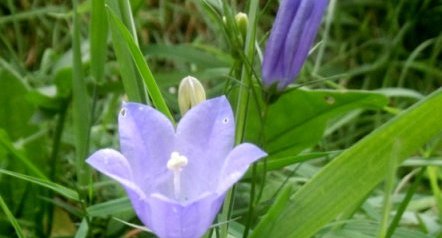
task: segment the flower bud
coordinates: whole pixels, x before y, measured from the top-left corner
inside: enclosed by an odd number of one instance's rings
[[[236,13],[235,20],[239,30],[245,40],[245,37],[247,33],[248,22],[248,18],[247,14],[243,13],[244,12],[239,12],[237,15]]]
[[[291,83],[292,83],[300,71],[308,55],[310,49],[313,43],[320,25],[323,16],[328,4],[328,0],[282,0],[267,43],[263,59],[262,72],[263,83],[266,88],[270,88],[275,85],[280,92]]]
[[[181,115],[184,115],[189,109],[206,100],[206,97],[204,88],[202,84],[195,78],[191,76],[187,76],[181,80],[178,91],[178,102]]]

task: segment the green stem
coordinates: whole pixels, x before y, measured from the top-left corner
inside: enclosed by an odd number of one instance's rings
[[[235,112],[236,118],[236,125],[235,144],[241,143],[243,139],[246,124],[249,101],[249,93],[252,83],[253,69],[251,68],[253,65],[255,54],[255,48],[256,20],[256,14],[258,10],[259,2],[256,0],[251,0],[248,13],[249,21],[244,49],[245,59],[252,63],[248,64],[244,63],[242,67],[241,80],[241,86]],[[228,193],[226,197],[222,212],[220,216],[222,222],[226,222],[221,228],[221,237],[227,237],[228,233],[228,227],[229,223],[226,221],[230,220],[231,210],[233,206],[234,195],[234,187]]]

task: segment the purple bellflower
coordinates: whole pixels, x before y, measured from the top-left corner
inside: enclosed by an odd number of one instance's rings
[[[282,0],[267,43],[263,60],[262,71],[263,85],[268,88],[275,84],[278,91],[283,89],[293,81],[299,72],[306,58],[315,38],[325,10],[328,4],[328,0]]]
[[[102,173],[119,182],[125,189],[136,213],[142,222],[157,235],[162,238],[200,238],[211,225],[222,204],[226,192],[246,171],[250,164],[267,154],[253,144],[244,143],[234,147],[235,125],[232,110],[229,103],[225,97],[221,96],[201,103],[189,110],[181,120],[175,129],[172,123],[161,113],[149,106],[136,103],[124,103],[118,119],[121,153],[112,149],[103,149],[96,152],[87,159],[87,163]]]

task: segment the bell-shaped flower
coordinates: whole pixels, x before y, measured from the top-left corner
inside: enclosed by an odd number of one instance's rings
[[[328,4],[328,0],[282,0],[266,46],[265,53],[263,58],[262,73],[263,83],[266,88],[276,84],[277,90],[282,90],[294,80],[302,67],[315,38],[325,10]]]
[[[222,204],[226,192],[246,171],[250,164],[267,155],[263,151],[254,145],[247,143],[234,146],[235,125],[232,110],[226,98],[222,96],[202,102],[187,112],[176,127],[162,114],[150,106],[136,103],[124,103],[118,119],[121,153],[112,149],[103,149],[96,152],[87,159],[87,163],[99,171],[117,181],[125,188],[136,214],[144,224],[158,236],[164,238],[192,238],[201,237],[211,225]]]

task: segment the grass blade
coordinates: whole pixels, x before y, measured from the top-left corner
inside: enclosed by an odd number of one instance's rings
[[[144,57],[134,40],[130,33],[124,25],[112,11],[110,8],[107,8],[107,12],[109,17],[109,21],[113,36],[117,36],[123,39],[130,51],[132,57],[139,72],[143,79],[153,103],[154,106],[172,120],[174,120],[166,104],[159,88],[148,66],[145,61]]]
[[[76,234],[75,233],[75,238],[86,238],[88,235],[89,226],[87,220],[84,218],[81,223],[79,228]]]
[[[120,198],[93,205],[87,208],[88,215],[92,217],[105,217],[111,215],[112,215],[123,212],[132,210],[131,204],[128,198],[126,197],[122,197],[124,198]]]
[[[0,174],[4,174],[33,183],[52,190],[61,195],[67,198],[77,201],[79,201],[79,196],[77,192],[76,191],[58,184],[51,182],[51,181],[38,178],[6,170],[2,169],[0,169]]]
[[[35,165],[34,164],[31,160],[18,150],[16,149],[7,136],[7,133],[2,129],[0,129],[0,148],[5,148],[12,156],[21,161],[24,165],[29,171],[31,173],[41,179],[47,179],[46,175]]]
[[[25,238],[25,236],[20,226],[14,216],[11,212],[1,196],[0,197],[0,206],[8,219],[11,223],[15,230],[16,234],[19,238]]]
[[[89,178],[89,171],[85,165],[85,160],[88,154],[89,135],[91,112],[91,106],[83,73],[81,47],[80,25],[77,10],[77,0],[73,0],[74,11],[73,18],[73,28],[72,32],[73,52],[72,90],[73,96],[73,120],[75,135],[75,146],[76,152],[75,163],[78,182],[80,186],[84,186],[88,184]]]
[[[96,82],[100,83],[104,81],[104,69],[106,57],[107,39],[108,32],[108,28],[105,10],[105,0],[93,0],[92,3],[91,17],[90,34],[90,47],[91,59],[90,64],[92,77],[94,78]]]
[[[442,132],[442,111],[439,107],[442,103],[442,90],[439,90],[407,110],[338,156],[296,193],[289,204],[272,223],[261,222],[256,230],[261,232],[254,232],[252,237],[295,237],[299,238],[310,237],[345,209],[358,203],[380,182],[384,179],[384,172],[394,150],[398,164],[405,159],[435,136]]]

